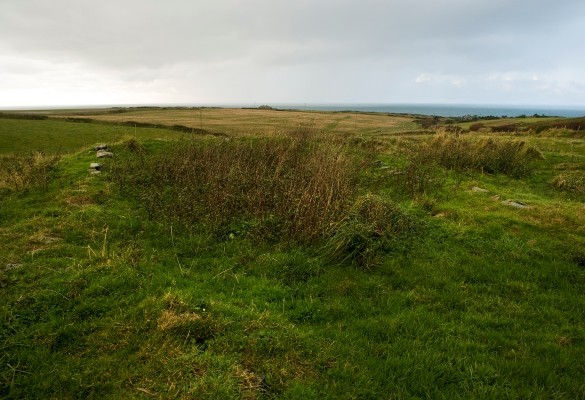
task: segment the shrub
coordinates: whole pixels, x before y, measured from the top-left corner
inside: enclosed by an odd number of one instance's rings
[[[485,124],[481,123],[475,123],[471,125],[470,124],[469,131],[476,132],[480,130],[485,127]]]

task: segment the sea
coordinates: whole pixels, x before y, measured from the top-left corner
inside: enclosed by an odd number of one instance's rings
[[[534,116],[534,115],[545,116],[574,117],[585,117],[585,106],[578,107],[564,106],[509,106],[487,105],[439,104],[308,104],[280,104],[268,104],[274,108],[325,111],[377,112],[382,113],[411,114],[450,117],[479,116],[484,117],[488,116],[503,117]]]

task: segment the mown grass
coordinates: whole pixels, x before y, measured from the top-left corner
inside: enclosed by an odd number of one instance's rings
[[[235,164],[250,172],[273,171],[278,162],[250,166],[250,155],[274,160],[291,150],[291,139],[222,141],[216,138],[182,142],[132,141],[114,146],[113,168],[97,176],[88,176],[87,167],[96,154],[88,149],[62,155],[45,187],[9,190],[0,196],[0,398],[543,398],[574,399],[584,394],[585,314],[585,239],[585,209],[582,200],[554,185],[552,180],[570,166],[577,171],[585,151],[581,142],[567,142],[561,138],[529,137],[526,141],[544,154],[544,159],[534,160],[530,174],[518,176],[472,168],[448,170],[434,163],[423,192],[405,190],[411,183],[395,179],[406,163],[412,163],[421,144],[433,136],[400,137],[381,144],[356,139],[308,141],[299,153],[299,167],[308,166],[311,154],[324,161],[321,145],[360,166],[339,221],[307,244],[288,239],[288,235],[270,238],[260,235],[217,235],[213,224],[200,213],[191,222],[175,220],[166,213],[149,213],[147,204],[119,184],[123,172],[128,184],[152,160],[152,174],[186,160],[167,155],[197,155],[191,167],[218,156],[213,175],[227,171],[226,184]],[[258,216],[241,213],[233,224],[246,227]],[[371,155],[346,144],[375,150],[382,163],[373,163]],[[501,203],[508,198],[529,205],[522,210]],[[165,207],[182,192],[178,191],[168,198],[157,197]],[[128,170],[114,166],[128,159]],[[441,178],[441,187],[435,187],[433,177]],[[216,198],[218,209],[224,204],[222,196]],[[243,176],[230,183],[234,189]]]

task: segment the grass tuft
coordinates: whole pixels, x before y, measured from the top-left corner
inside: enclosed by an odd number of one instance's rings
[[[34,188],[41,188],[46,190],[51,180],[51,174],[61,157],[58,155],[49,155],[39,152],[35,152],[27,155],[6,155],[0,156],[0,190],[19,191]]]
[[[391,250],[392,242],[413,234],[419,229],[419,223],[395,204],[388,201],[377,195],[369,194],[358,198],[346,217],[339,225],[325,246],[325,251],[332,260],[342,263],[348,263],[360,267],[370,268],[378,264],[380,256]]]
[[[585,194],[585,172],[577,170],[575,171],[566,171],[554,177],[552,184],[558,190],[574,194],[581,195]]]
[[[543,159],[542,153],[532,146],[528,145],[524,141],[487,138],[488,139],[476,139],[455,134],[443,134],[437,135],[418,149],[419,157],[428,162],[433,162],[445,168],[460,171],[477,171],[492,174],[504,174],[517,178],[529,175],[533,170],[535,161]]]

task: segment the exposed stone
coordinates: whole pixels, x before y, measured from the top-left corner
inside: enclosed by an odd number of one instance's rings
[[[60,238],[53,237],[47,236],[43,238],[42,241],[45,244],[51,244],[61,240]]]
[[[95,152],[96,151],[103,150],[108,150],[109,148],[107,144],[100,144],[94,147]]]
[[[99,163],[90,163],[90,169],[94,170],[99,171],[101,167],[101,164]]]
[[[471,188],[471,191],[474,192],[481,193],[485,193],[490,192],[486,189],[484,189],[477,186],[475,186]]]
[[[501,204],[521,209],[530,208],[527,204],[522,202],[509,200],[506,200],[501,202],[503,203]]]
[[[114,153],[103,150],[98,150],[97,153],[97,158],[109,158],[113,157],[113,154]]]
[[[92,175],[97,175],[101,174],[101,171],[92,169],[88,169],[89,174]]]
[[[18,263],[8,263],[7,265],[6,263],[5,269],[8,270],[17,269],[22,267],[22,264]]]

